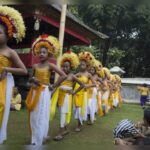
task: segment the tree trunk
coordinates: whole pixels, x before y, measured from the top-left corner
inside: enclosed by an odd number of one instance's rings
[[[107,40],[104,45],[103,51],[103,55],[102,62],[105,67],[107,60],[107,54],[111,45],[112,40],[110,38],[108,39]]]

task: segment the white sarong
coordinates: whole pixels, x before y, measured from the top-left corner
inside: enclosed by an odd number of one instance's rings
[[[97,101],[97,90],[98,89],[94,88],[93,88],[92,92],[93,90],[92,96],[89,100],[88,98],[88,112],[87,112],[90,116],[91,123],[92,122],[94,122],[95,116],[96,111],[97,113],[97,106],[98,108]]]
[[[37,145],[42,145],[44,138],[47,138],[49,129],[50,110],[51,102],[51,91],[50,93],[49,89],[47,85],[44,90],[41,93],[40,98],[36,107],[34,110],[35,111],[30,112],[30,119],[31,135],[32,135],[31,139],[31,143]],[[34,91],[33,97],[35,96],[35,92],[37,91]]]
[[[10,106],[12,95],[12,93],[14,85],[14,81],[13,77],[11,73],[8,73],[6,79],[7,77],[6,90],[6,98],[4,112],[2,123],[0,130],[0,143],[1,145],[4,141],[5,140],[7,139],[7,126],[9,115],[10,110]]]
[[[63,128],[67,125],[66,121],[66,117],[67,113],[71,113],[69,112],[70,110],[68,109],[70,109],[69,105],[70,105],[69,99],[70,101],[69,95],[66,91],[66,94],[64,98],[64,103],[63,104],[60,108],[60,127]],[[67,90],[65,91],[69,90],[72,90],[72,87],[65,86],[61,86],[60,89],[63,90]]]

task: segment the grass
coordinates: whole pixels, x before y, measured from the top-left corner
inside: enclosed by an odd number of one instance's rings
[[[120,109],[112,110],[109,114],[104,117],[97,117],[97,121],[96,122],[93,126],[89,126],[85,124],[83,130],[79,133],[75,133],[74,130],[76,125],[76,121],[73,116],[72,118],[70,128],[71,129],[71,133],[65,137],[65,139],[59,142],[56,142],[51,139],[56,135],[56,134],[59,128],[59,115],[58,111],[55,118],[50,124],[50,131],[51,140],[45,144],[51,147],[52,146],[72,146],[76,145],[83,146],[97,145],[106,146],[113,146],[112,131],[113,129],[120,120],[127,118],[133,120],[134,122],[142,120],[143,112],[143,111],[139,105],[131,104],[124,104],[122,108]],[[10,116],[8,124],[8,138],[5,144],[8,145],[26,145],[30,144],[30,134],[28,128],[28,115],[26,110],[25,109],[18,112],[10,112]]]

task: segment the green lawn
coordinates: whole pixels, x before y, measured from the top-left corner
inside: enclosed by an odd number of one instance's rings
[[[122,108],[120,109],[112,110],[109,114],[104,117],[97,117],[97,121],[96,122],[93,126],[89,126],[85,124],[83,129],[81,133],[76,133],[75,134],[74,129],[76,125],[76,121],[73,116],[72,119],[71,124],[70,126],[71,132],[70,134],[66,136],[64,140],[60,142],[56,142],[51,139],[57,134],[59,123],[59,116],[58,111],[56,117],[50,124],[50,132],[51,140],[46,144],[49,146],[56,146],[54,145],[61,146],[66,146],[80,145],[80,146],[84,145],[88,146],[93,145],[109,146],[113,145],[112,132],[112,130],[121,119],[123,119],[127,118],[132,120],[136,122],[137,121],[142,120],[143,112],[143,111],[139,105],[131,104],[124,104]],[[8,139],[5,144],[22,145],[30,144],[30,135],[28,129],[28,115],[26,110],[25,109],[18,112],[11,112],[10,115],[8,126]]]

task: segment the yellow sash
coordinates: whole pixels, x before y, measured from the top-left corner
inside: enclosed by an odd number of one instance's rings
[[[87,99],[88,98],[87,91],[86,91],[83,89],[81,90],[76,94],[74,98],[74,102],[76,107],[81,107],[81,116],[84,116],[84,107],[85,103],[84,105],[84,99]],[[89,82],[88,78],[85,76],[82,76],[78,77],[79,80],[85,84],[88,84]],[[76,84],[74,90],[78,89],[80,85],[77,83]]]
[[[51,100],[50,113],[50,119],[51,121],[54,117],[56,109],[56,107],[58,99],[59,92],[59,88],[57,88],[55,92],[53,94]]]
[[[110,93],[108,101],[108,106],[111,108],[113,108],[113,93]]]
[[[67,91],[64,91],[59,88],[57,88],[53,94],[51,99],[51,103],[50,116],[50,120],[52,120],[53,119],[55,115],[57,102],[58,102],[58,105],[61,106],[63,105],[64,99],[66,92]],[[61,85],[63,85],[67,86],[72,87],[72,82],[67,80],[64,81],[64,83],[63,81]]]
[[[31,88],[27,96],[26,100],[26,104],[27,108],[30,112],[34,111],[35,107],[36,107],[40,97],[40,95],[42,91],[45,87],[41,85],[35,88]],[[35,89],[36,93],[33,100],[32,99],[33,93]]]
[[[86,98],[87,100],[87,91],[84,91],[82,100],[81,111],[81,116],[84,116],[84,112],[85,102],[84,102]]]
[[[0,128],[2,123],[4,111],[5,107],[6,95],[6,87],[7,79],[2,79],[4,80],[0,81]],[[0,55],[0,75],[3,71],[3,67],[11,67],[12,63],[10,59],[7,57],[1,54]]]
[[[98,108],[98,113],[101,117],[102,116],[104,115],[101,104],[101,100],[99,95],[97,95]]]
[[[7,79],[2,79],[4,80],[0,81],[0,128],[2,123],[4,111],[5,107],[6,95],[6,87]]]
[[[83,95],[84,91],[83,89],[81,90],[77,93],[75,94],[74,99],[74,105],[77,107],[81,107],[83,99]],[[75,85],[74,91],[78,89],[80,86],[77,82]]]
[[[58,96],[58,106],[60,106],[61,107],[63,105],[64,102],[64,100],[66,94],[68,91],[67,87],[69,87],[71,90],[73,85],[73,82],[66,80],[64,82],[63,81],[61,85],[62,87],[61,86],[59,91],[59,96]],[[64,86],[64,87],[63,87]],[[66,88],[65,88],[66,87]]]
[[[53,95],[51,99],[51,103],[50,116],[50,120],[54,120],[53,119],[55,115],[57,102],[58,102],[58,97],[62,95],[60,95],[60,90],[61,89],[57,88]],[[69,124],[71,119],[72,105],[72,95],[69,94],[69,111],[66,116],[66,123]],[[65,97],[64,93],[63,95],[63,99]]]

